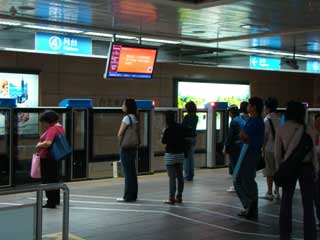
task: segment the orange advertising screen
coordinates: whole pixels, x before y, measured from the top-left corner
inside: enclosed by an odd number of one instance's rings
[[[119,44],[113,44],[111,48],[110,53],[108,65],[106,75],[106,77],[131,78],[142,78],[151,79],[157,54],[157,49],[137,46],[130,46]]]

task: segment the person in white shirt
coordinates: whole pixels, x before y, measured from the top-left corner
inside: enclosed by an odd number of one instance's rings
[[[278,108],[278,103],[277,99],[271,97],[265,100],[265,105],[264,109],[266,116],[264,119],[265,128],[264,149],[265,169],[262,171],[267,180],[267,191],[265,195],[265,198],[271,201],[275,198],[278,200],[280,199],[279,190],[278,186],[275,185],[275,190],[273,196],[273,178],[276,168],[275,164],[274,149],[274,143],[276,131],[280,124],[280,118],[276,112],[277,106]]]

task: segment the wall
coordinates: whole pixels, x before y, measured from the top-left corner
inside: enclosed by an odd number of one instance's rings
[[[194,66],[180,65],[173,63],[157,63],[153,80],[136,80],[110,79],[106,80],[102,78],[104,72],[106,59],[101,59],[41,54],[6,52],[0,50],[0,68],[13,70],[17,69],[36,70],[40,72],[40,105],[47,105],[56,106],[61,99],[68,98],[94,98],[94,106],[120,106],[123,98],[130,97],[134,97],[138,99],[155,99],[158,106],[172,106],[173,102],[173,79],[203,80],[222,81],[243,81],[251,83],[251,94],[263,97],[272,96],[276,96],[282,104],[290,99],[303,100],[311,103],[315,100],[319,100],[319,93],[320,85],[314,79],[316,75],[297,73],[258,71],[236,69],[214,68]]]

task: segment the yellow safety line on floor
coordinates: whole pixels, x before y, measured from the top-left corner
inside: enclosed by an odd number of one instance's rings
[[[43,240],[62,240],[62,232],[57,232],[59,233],[55,233],[43,235]],[[70,234],[69,232],[69,238],[67,239],[72,240],[86,240],[82,238],[73,234]]]

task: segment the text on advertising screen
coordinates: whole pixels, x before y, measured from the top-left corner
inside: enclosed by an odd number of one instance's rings
[[[126,46],[119,44],[114,44],[111,49],[111,53],[109,58],[109,62],[107,72],[107,77],[130,78],[144,78],[148,79],[152,78],[152,74],[153,72],[157,54],[157,49],[151,48],[134,47],[130,46]]]

